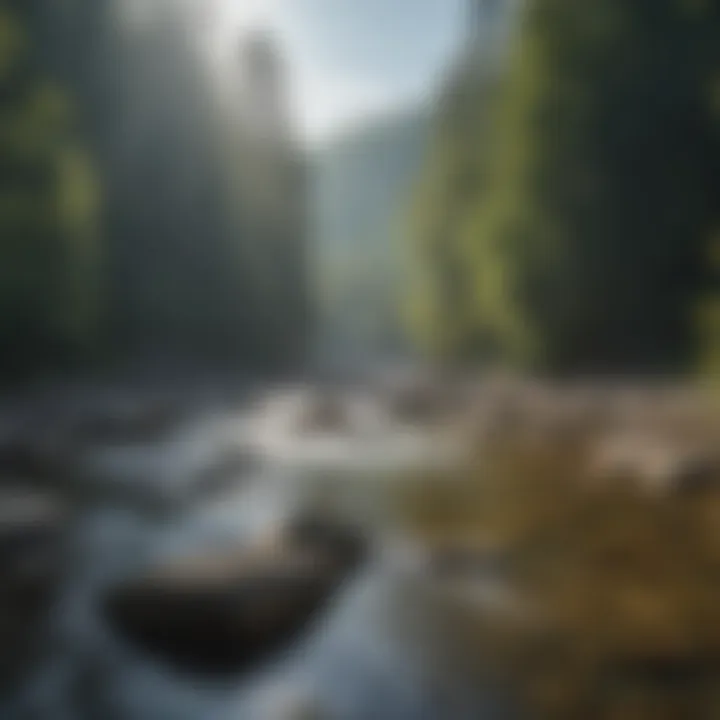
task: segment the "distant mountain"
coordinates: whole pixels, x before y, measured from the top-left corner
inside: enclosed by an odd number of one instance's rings
[[[414,108],[380,118],[336,137],[318,151],[314,161],[316,258],[325,343],[340,343],[350,354],[377,352],[397,343],[399,332],[396,296],[400,279],[400,257],[402,246],[399,229],[428,145],[431,126],[431,113],[426,108]]]

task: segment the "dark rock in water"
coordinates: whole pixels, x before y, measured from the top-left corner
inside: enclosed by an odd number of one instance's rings
[[[0,690],[10,687],[17,681],[31,660],[39,637],[42,622],[54,599],[57,586],[62,577],[64,537],[69,517],[63,505],[50,496],[25,488],[5,488],[0,493]]]
[[[365,553],[365,543],[352,532],[317,521],[303,521],[289,526],[266,540],[238,550],[190,558],[156,570],[111,590],[104,600],[104,612],[112,627],[137,647],[181,672],[208,675],[234,674],[249,669],[288,647],[324,609],[343,583],[358,566]]]

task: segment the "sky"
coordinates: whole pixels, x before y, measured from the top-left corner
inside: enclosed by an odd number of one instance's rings
[[[419,102],[433,91],[461,41],[466,0],[212,0],[216,42],[219,51],[227,53],[237,46],[238,35],[255,27],[269,29],[275,34],[288,62],[293,97],[292,104],[302,133],[311,143],[320,142],[350,125],[362,123],[364,119]]]

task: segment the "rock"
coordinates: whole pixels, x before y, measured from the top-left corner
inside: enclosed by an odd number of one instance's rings
[[[393,418],[400,422],[414,424],[425,424],[435,422],[444,418],[456,408],[457,402],[449,387],[445,387],[440,384],[429,382],[410,382],[400,384],[387,390],[385,394],[386,402]]]
[[[277,391],[264,400],[256,412],[261,424],[273,434],[282,433],[286,435],[325,433],[335,433],[347,430],[350,423],[349,413],[344,398],[328,391],[314,389],[307,387]]]
[[[345,431],[350,423],[348,410],[341,398],[326,394],[318,394],[309,398],[299,412],[295,425],[297,430],[302,434],[323,433],[335,433]]]
[[[42,622],[54,599],[57,586],[62,577],[64,536],[69,516],[62,504],[49,495],[21,487],[0,490],[0,690],[10,687],[16,682],[32,659],[41,632]]]
[[[720,488],[720,456],[716,450],[689,449],[685,450],[680,449],[666,459],[663,465],[656,471],[655,476],[647,475],[645,484],[651,489],[657,487],[666,492],[690,492],[707,489],[714,487]]]
[[[318,520],[302,520],[248,547],[190,558],[151,571],[145,576],[127,581],[109,592],[103,602],[104,612],[111,626],[135,646],[180,672],[205,675],[232,674],[249,669],[290,645],[322,611],[365,555],[365,543],[355,533]]]
[[[720,452],[714,448],[674,442],[670,439],[655,437],[622,436],[608,439],[599,445],[592,459],[590,477],[593,484],[601,487],[618,480],[629,481],[639,489],[651,495],[658,495],[703,489],[716,484],[720,488]]]

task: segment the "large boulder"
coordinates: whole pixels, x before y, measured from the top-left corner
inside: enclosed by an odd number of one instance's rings
[[[353,532],[322,521],[304,520],[290,525],[251,546],[184,559],[165,567],[160,567],[110,590],[103,602],[105,614],[111,626],[137,648],[181,672],[206,675],[233,674],[251,668],[291,644],[324,608],[364,557],[366,543]]]

